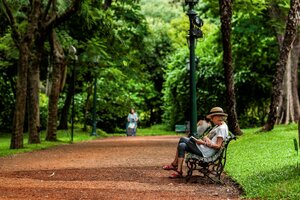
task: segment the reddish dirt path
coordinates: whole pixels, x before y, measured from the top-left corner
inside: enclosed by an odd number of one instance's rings
[[[0,158],[0,199],[6,200],[11,199],[75,199],[152,199],[239,199],[240,192],[230,180],[225,178],[225,185],[220,185],[208,183],[200,177],[196,177],[194,181],[186,183],[185,179],[168,179],[170,172],[162,170],[162,165],[170,163],[173,158],[178,136],[153,136],[149,137],[115,137],[61,146],[45,150],[28,153],[20,154],[10,157]]]

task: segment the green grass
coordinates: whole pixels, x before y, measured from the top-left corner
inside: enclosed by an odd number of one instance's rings
[[[236,181],[241,185],[245,192],[245,198],[278,199],[300,199],[300,167],[297,169],[297,162],[299,162],[299,157],[294,147],[293,139],[298,138],[297,125],[293,124],[292,125],[282,126],[284,125],[277,126],[271,132],[261,133],[257,132],[259,129],[250,129],[244,130],[244,135],[231,143],[229,146],[226,168],[226,172]]]
[[[167,131],[167,129],[165,125],[164,125],[158,124],[160,125],[154,125],[149,128],[137,129],[137,135],[149,136],[162,135],[172,135],[177,134],[173,131]]]
[[[24,133],[24,148],[20,149],[10,149],[10,134],[0,134],[0,157],[13,155],[14,154],[28,152],[36,150],[46,149],[54,146],[70,144],[71,142],[71,132],[72,131],[68,130],[57,131],[57,140],[59,141],[51,142],[45,141],[45,131],[40,132],[41,143],[39,144],[28,144],[28,135]],[[90,136],[91,131],[85,132],[81,131],[78,127],[74,129],[73,138],[73,143],[89,140],[92,140],[96,138],[103,137],[107,137],[109,136],[100,130],[97,130],[97,134],[100,135],[96,137],[94,136]]]

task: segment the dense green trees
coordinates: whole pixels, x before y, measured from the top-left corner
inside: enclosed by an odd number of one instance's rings
[[[274,76],[273,83],[271,99],[270,110],[267,121],[263,129],[269,131],[267,130],[272,130],[276,122],[278,116],[277,115],[279,106],[287,105],[289,107],[294,107],[293,103],[289,102],[293,100],[291,92],[291,87],[287,87],[286,98],[282,98],[283,96],[283,89],[284,89],[283,85],[286,84],[291,85],[291,68],[292,70],[291,63],[291,50],[297,34],[297,30],[299,17],[300,4],[299,0],[290,0],[290,6],[289,13],[286,21],[286,28],[284,34],[283,40],[280,46],[280,54],[278,60],[276,64],[276,71]],[[289,111],[300,113],[299,112],[299,106],[295,111],[294,108],[290,109],[288,108],[284,114],[288,116],[284,118],[289,118],[290,116]],[[284,83],[284,73],[288,76]],[[299,59],[299,55],[296,55],[297,65]],[[285,104],[283,103],[280,104],[280,101],[286,100]],[[294,122],[294,115],[291,116]],[[299,99],[297,98],[298,106],[299,104]],[[285,109],[279,109],[280,111]],[[287,120],[288,123],[291,120]],[[293,95],[298,95],[297,93]]]
[[[47,129],[47,140],[55,140],[56,127],[67,130],[70,119],[71,98],[75,96],[75,122],[82,124],[85,129],[91,122],[94,80],[97,80],[97,126],[108,132],[115,132],[124,129],[127,115],[130,107],[135,107],[141,119],[140,125],[144,126],[164,122],[173,130],[175,124],[182,123],[188,119],[189,101],[189,82],[186,61],[188,57],[188,49],[186,38],[189,25],[188,19],[178,1],[156,0],[97,1],[93,0],[43,1],[21,1],[1,0],[0,59],[0,91],[1,102],[0,125],[2,130],[13,131],[13,148],[21,147],[22,133],[28,130],[31,136],[29,142],[39,142],[38,128]],[[236,111],[241,127],[263,125],[266,121],[271,100],[272,80],[275,73],[275,66],[278,61],[282,38],[290,3],[273,0],[265,1],[235,0],[232,7],[231,34],[233,76],[236,102]],[[222,106],[228,113],[231,108],[226,100],[226,78],[223,63],[223,54],[219,6],[217,1],[202,0],[197,4],[196,9],[204,21],[203,31],[204,37],[197,42],[196,55],[199,59],[197,67],[197,91],[198,115],[205,115],[212,106]],[[299,55],[296,44],[292,50],[293,74],[298,74],[297,70]],[[69,51],[71,44],[77,48],[77,62]],[[294,78],[292,91],[297,91],[298,76]],[[295,121],[300,115],[296,113],[294,117],[284,121]],[[73,66],[76,73],[75,82],[72,76]],[[75,95],[71,90],[73,82],[75,84]],[[21,65],[21,60],[28,64]],[[15,124],[12,120],[15,113]]]
[[[278,59],[280,44],[276,38],[279,33],[283,34],[284,30],[285,19],[290,3],[289,1],[282,2],[270,1],[234,1],[233,7],[232,26],[232,44],[235,88],[237,103],[237,113],[241,127],[264,125],[268,113],[270,102],[270,92],[272,89],[272,78],[275,72],[275,65]],[[220,26],[219,19],[218,2],[212,1],[200,1],[198,5],[198,10],[204,20],[205,24],[203,28],[204,34],[204,38],[198,41],[197,48],[197,54],[200,58],[200,66],[198,70],[198,113],[202,116],[210,106],[218,105],[226,107],[224,97],[225,82],[223,69],[221,67],[221,59],[222,53],[220,39]],[[179,69],[184,69],[184,53],[178,50],[171,59],[170,71],[166,73],[166,86],[165,98],[170,103],[170,99],[176,102],[180,93],[173,88],[179,89],[180,85],[169,84],[168,81],[178,80],[174,78],[179,75],[174,68]],[[171,127],[184,119],[182,108],[178,104],[184,101],[180,100],[177,104],[173,103],[174,107],[165,104],[166,109],[165,116],[167,120],[171,120]],[[270,13],[270,8],[277,7],[281,9],[281,22]],[[180,91],[188,91],[187,82],[181,86]],[[206,31],[206,27],[215,27],[216,31]],[[299,60],[299,52],[293,59]],[[182,113],[177,113],[179,108]],[[175,115],[179,116],[174,120]],[[288,120],[290,122],[297,120]],[[186,93],[181,96],[188,95]],[[179,62],[172,62],[175,60]]]

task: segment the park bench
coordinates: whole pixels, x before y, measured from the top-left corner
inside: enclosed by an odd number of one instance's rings
[[[227,149],[229,144],[231,140],[236,139],[236,138],[231,132],[230,134],[223,143],[221,148],[212,156],[207,158],[196,155],[192,153],[187,153],[185,160],[188,169],[187,172],[186,181],[188,182],[192,176],[195,170],[199,171],[201,175],[216,183],[222,183],[221,179],[221,175],[224,169],[226,163],[226,159]]]
[[[184,125],[175,125],[175,132],[178,133],[188,133],[189,131],[189,123],[187,120]]]

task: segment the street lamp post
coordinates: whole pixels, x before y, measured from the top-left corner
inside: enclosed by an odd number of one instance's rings
[[[189,49],[190,53],[189,60],[189,65],[190,87],[190,135],[194,135],[194,137],[197,133],[197,111],[196,92],[196,76],[195,78],[196,70],[196,60],[195,55],[196,39],[202,37],[202,33],[200,29],[200,28],[203,24],[203,21],[198,17],[196,12],[194,11],[194,7],[198,2],[200,0],[185,0],[185,4],[186,6],[187,4],[188,8],[187,14],[189,18],[190,26],[188,37]]]
[[[77,54],[76,56],[77,51],[75,47],[72,44],[69,49],[69,51],[72,56],[73,61],[72,74],[72,105],[71,122],[71,143],[73,142],[74,130],[74,125],[75,109],[75,103],[74,99],[75,93],[75,66],[77,59]]]
[[[96,112],[96,106],[97,100],[96,102],[97,94],[96,96],[97,92],[97,79],[95,76],[94,85],[93,101],[93,127],[92,131],[90,135],[93,136],[97,136],[97,132],[96,131],[97,127]]]

